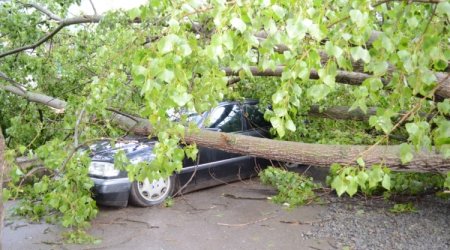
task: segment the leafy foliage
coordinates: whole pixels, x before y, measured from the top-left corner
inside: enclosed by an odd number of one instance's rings
[[[315,195],[314,190],[320,187],[320,185],[312,181],[312,178],[308,178],[298,174],[298,173],[291,172],[277,168],[270,167],[259,173],[262,183],[273,186],[277,189],[279,193],[275,196],[271,197],[272,201],[283,204],[283,203],[287,203],[289,207],[293,207],[305,204],[311,202],[316,199]]]
[[[345,167],[335,164],[330,169],[329,177],[327,175],[327,184],[331,186],[337,193],[340,196],[345,193],[351,196],[355,195],[359,190],[365,195],[383,194],[388,197],[395,194],[410,195],[418,195],[427,192],[436,192],[445,188],[446,188],[445,179],[443,175],[438,173],[413,173],[391,172],[388,168],[378,165],[368,169],[357,167]]]
[[[388,211],[395,213],[406,213],[415,212],[417,211],[413,204],[414,203],[408,202],[410,203],[400,204],[396,204]]]

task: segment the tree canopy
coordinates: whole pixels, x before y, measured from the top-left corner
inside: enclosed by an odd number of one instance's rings
[[[35,198],[41,197],[37,214],[42,214],[49,209],[55,209],[65,214],[62,223],[66,226],[80,226],[97,212],[88,191],[92,184],[87,175],[88,157],[77,152],[80,146],[99,138],[116,139],[130,133],[158,136],[159,142],[154,150],[156,157],[150,166],[123,166],[135,178],[167,176],[180,169],[183,156],[196,154],[195,144],[279,160],[324,166],[338,163],[342,166],[356,166],[362,169],[387,166],[397,170],[447,172],[450,166],[450,112],[449,41],[450,2],[437,0],[379,1],[362,0],[306,1],[279,0],[240,1],[149,1],[146,5],[127,11],[114,11],[103,14],[68,16],[68,6],[80,3],[76,0],[42,1],[9,1],[0,3],[0,127],[4,128],[10,155],[17,154],[37,155],[55,175],[62,175],[56,182],[45,177],[34,184]],[[224,99],[239,99],[258,98],[262,108],[272,105],[265,112],[265,118],[271,122],[276,141],[226,135],[216,132],[200,133],[188,123],[187,116],[175,123],[168,118],[167,111],[187,110],[200,113],[208,110]],[[344,191],[365,182],[347,172],[334,187]],[[15,167],[11,179],[20,180],[25,173]],[[283,153],[270,155],[270,147],[279,147]],[[385,183],[381,173],[376,179]],[[176,145],[180,144],[190,145],[181,149]],[[20,184],[14,191],[23,190]]]

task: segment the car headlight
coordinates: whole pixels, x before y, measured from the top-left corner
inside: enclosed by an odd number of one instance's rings
[[[89,174],[98,176],[107,177],[114,177],[119,175],[120,172],[121,171],[114,168],[114,164],[113,163],[103,162],[92,161],[89,167]]]

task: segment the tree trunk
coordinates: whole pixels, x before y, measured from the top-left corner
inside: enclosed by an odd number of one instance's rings
[[[367,166],[378,163],[383,163],[395,170],[406,171],[440,172],[450,171],[450,158],[446,159],[435,151],[424,151],[416,152],[412,161],[406,165],[403,165],[400,160],[398,146],[378,146],[372,147],[368,146],[346,145],[324,145],[272,140],[272,139],[257,138],[248,136],[208,131],[203,131],[200,133],[186,133],[185,141],[189,143],[195,143],[200,146],[219,149],[226,151],[275,160],[328,167],[333,163],[349,164],[353,164],[362,152],[370,147],[370,151],[364,153],[363,158]],[[116,113],[115,112],[112,118],[118,126],[126,130],[139,135],[149,135],[152,131],[152,127],[147,119]],[[42,94],[38,100],[32,98],[34,93],[28,92],[23,96],[28,99],[42,104],[50,106],[49,100],[58,101],[52,103],[52,107],[58,109],[64,109],[66,105],[64,101],[48,96],[42,99]],[[357,114],[358,119],[362,118]]]
[[[450,158],[446,159],[435,151],[428,151],[424,150],[416,152],[412,161],[407,164],[402,164],[400,158],[400,146],[370,146],[348,145],[329,145],[282,141],[248,136],[242,135],[202,130],[199,132],[186,132],[185,137],[185,141],[189,143],[195,143],[199,146],[218,149],[234,153],[287,162],[325,167],[329,167],[332,163],[347,164],[354,164],[359,157],[363,158],[367,166],[382,163],[390,167],[394,170],[401,171],[428,172],[445,172],[450,170]],[[119,114],[113,119],[125,129],[137,134],[144,135],[149,135],[151,132],[151,127],[149,123],[146,119],[138,118],[130,119],[132,118]],[[138,125],[135,121],[139,121]]]

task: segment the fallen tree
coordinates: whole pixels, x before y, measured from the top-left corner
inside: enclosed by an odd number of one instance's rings
[[[446,159],[442,155],[435,151],[421,150],[415,153],[412,161],[407,164],[403,164],[400,158],[400,146],[394,146],[325,145],[275,140],[263,138],[257,138],[249,136],[208,131],[207,130],[193,131],[186,130],[184,140],[188,143],[194,143],[200,146],[219,149],[229,152],[269,159],[324,167],[328,167],[335,162],[344,165],[353,165],[358,158],[362,158],[368,166],[376,164],[382,163],[390,167],[394,170],[403,171],[426,172],[440,172],[444,173],[450,169],[450,158]],[[138,135],[148,136],[154,133],[151,125],[148,120],[112,110],[113,112],[111,119],[119,126],[128,131]],[[31,101],[46,105],[58,110],[65,110],[67,103],[52,97],[25,91],[22,96],[26,97]],[[351,117],[366,120],[360,116],[366,116],[361,111],[353,113],[341,108],[332,108],[328,113],[328,118],[337,118],[330,114],[345,116],[346,120]],[[320,113],[316,106],[313,110],[318,114],[327,114],[326,110]],[[3,88],[6,90],[13,88]]]
[[[233,134],[203,130],[199,131],[187,131],[185,135],[184,140],[189,143],[195,143],[200,146],[219,149],[229,152],[269,159],[324,167],[329,167],[334,163],[338,163],[344,165],[353,165],[358,158],[362,158],[368,166],[381,163],[385,164],[394,170],[402,171],[425,172],[440,172],[444,173],[450,169],[450,158],[446,159],[436,151],[422,150],[415,153],[412,161],[407,164],[403,164],[400,158],[400,146],[382,146],[334,145],[326,145],[306,143],[284,141]],[[136,117],[131,118],[116,113],[115,119],[120,126],[127,130],[139,135],[148,135],[152,133],[151,125],[144,119]]]

